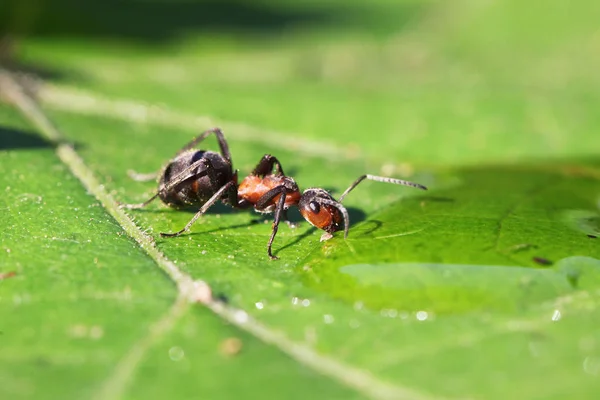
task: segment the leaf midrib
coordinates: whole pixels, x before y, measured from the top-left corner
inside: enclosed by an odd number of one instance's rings
[[[199,302],[196,291],[198,284],[207,285],[183,272],[156,247],[154,239],[134,223],[133,219],[126,214],[89,169],[73,147],[64,143],[63,136],[34,101],[17,82],[10,73],[0,69],[0,86],[9,99],[42,134],[57,145],[56,152],[60,160],[68,167],[70,171],[98,200],[129,236],[146,252],[177,286],[178,296],[170,311],[155,323],[160,325],[162,320],[171,320],[175,314],[181,316],[185,312],[180,312],[184,304],[200,302],[222,319],[249,333],[261,341],[277,348],[290,356],[296,361],[336,381],[340,384],[351,388],[368,397],[376,399],[401,399],[428,400],[434,397],[397,385],[388,383],[377,378],[366,371],[347,365],[329,357],[317,353],[309,346],[295,342],[255,320],[244,311],[222,303],[211,298]],[[101,391],[97,393],[98,398],[106,398],[122,393],[126,379],[121,377],[116,378],[114,372],[102,386]],[[157,340],[151,329],[148,347]],[[126,370],[131,374],[135,365]],[[135,347],[131,352],[138,354]],[[124,363],[130,365],[126,358]],[[134,359],[142,359],[136,355]]]

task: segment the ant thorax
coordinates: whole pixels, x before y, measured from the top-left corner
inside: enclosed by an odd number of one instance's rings
[[[286,199],[285,197],[284,209],[288,209],[291,205],[296,205],[300,199],[300,193],[297,185],[292,178],[281,175],[274,175],[270,174],[263,177],[252,175],[247,176],[240,184],[238,188],[238,199],[246,201],[255,206],[263,196],[272,190],[282,186],[285,187]],[[281,195],[276,195],[269,203],[267,207],[260,209],[255,208],[257,212],[266,213],[273,212]]]

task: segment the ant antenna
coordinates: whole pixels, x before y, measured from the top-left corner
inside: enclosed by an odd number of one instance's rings
[[[340,204],[347,194],[351,191],[360,183],[364,180],[367,179],[380,182],[389,183],[413,187],[424,190],[428,190],[425,186],[412,182],[404,180],[397,179],[386,177],[378,176],[367,174],[361,176],[347,189],[343,193],[339,199]]]

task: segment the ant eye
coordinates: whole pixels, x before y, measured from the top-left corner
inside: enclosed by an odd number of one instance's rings
[[[320,207],[319,203],[315,202],[316,201],[311,201],[309,204],[311,211],[318,214],[320,211]]]

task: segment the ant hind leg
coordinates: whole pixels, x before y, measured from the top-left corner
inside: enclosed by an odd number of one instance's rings
[[[235,181],[229,181],[215,192],[212,196],[191,219],[182,230],[174,233],[159,233],[163,237],[173,237],[178,236],[189,230],[196,220],[202,216],[213,205],[227,193],[228,200],[231,202],[232,206],[235,206],[237,202],[237,187]],[[206,159],[203,159],[206,167],[204,171],[207,175],[213,188],[217,187],[218,183],[218,178],[214,167],[210,161]]]
[[[162,237],[176,237],[189,230],[191,226],[195,223],[197,219],[201,217],[212,206],[228,191],[235,187],[235,182],[230,181],[219,189],[201,208],[192,218],[185,226],[184,228],[179,231],[172,233],[167,233],[161,232],[160,235]]]
[[[221,154],[231,165],[232,161],[231,156],[229,149],[228,144],[222,132],[219,128],[213,128],[203,132],[188,143],[176,154],[179,155],[195,147],[210,135],[214,134],[217,138],[221,152]]]
[[[219,128],[213,128],[202,133],[196,137],[177,152],[177,156],[193,148],[211,134],[215,134],[219,144],[222,155],[231,163],[231,156],[227,142],[222,132]],[[162,171],[158,171],[150,173],[140,173],[133,170],[128,170],[127,173],[130,178],[136,181],[143,182],[149,181],[157,179],[161,172]]]
[[[149,173],[140,173],[133,170],[129,170],[128,169],[127,174],[132,180],[139,182],[145,182],[152,181],[157,179],[160,173],[160,171]]]
[[[169,181],[169,183],[161,188],[149,199],[142,203],[132,204],[119,204],[120,208],[135,209],[143,208],[149,204],[162,194],[168,192],[173,189],[178,185],[189,179],[193,179],[208,173],[209,177],[212,171],[213,175],[210,180],[216,179],[212,165],[208,159],[200,159],[179,173]],[[201,165],[205,165],[203,169],[196,171]]]

